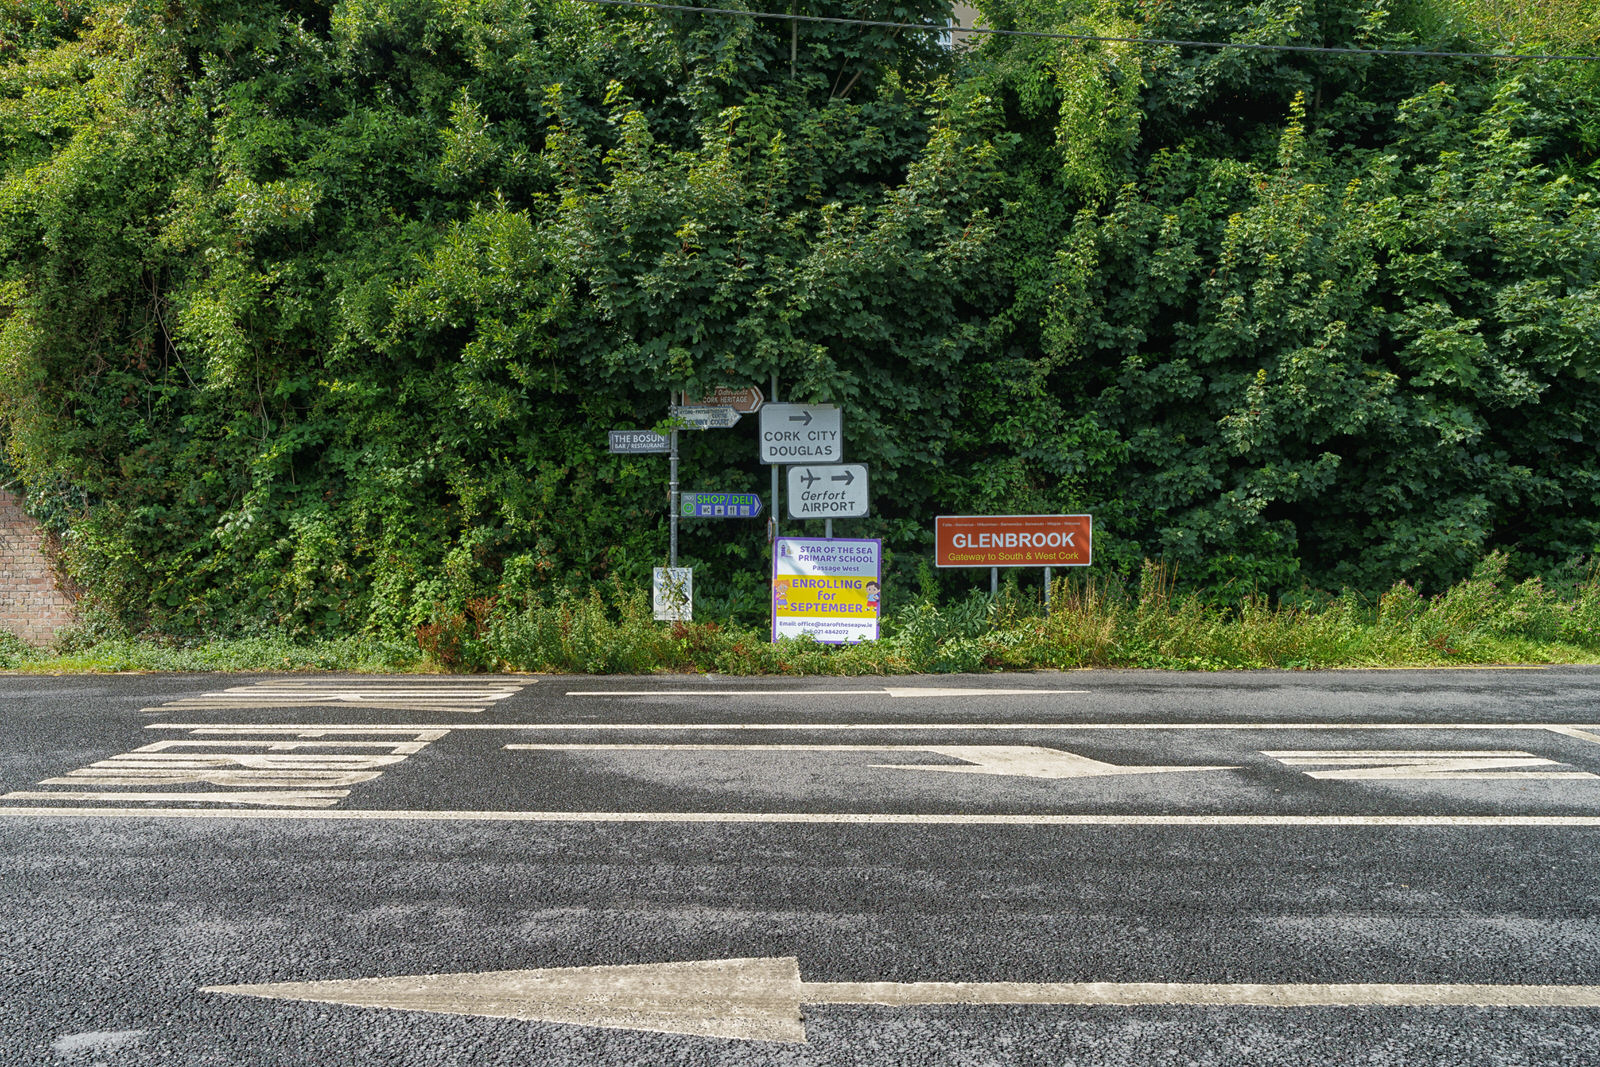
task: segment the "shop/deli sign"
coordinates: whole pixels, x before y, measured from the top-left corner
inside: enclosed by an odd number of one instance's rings
[[[1087,515],[1030,515],[992,516],[940,516],[936,518],[936,566],[941,567],[1019,567],[1088,566],[1092,557],[1092,517]]]

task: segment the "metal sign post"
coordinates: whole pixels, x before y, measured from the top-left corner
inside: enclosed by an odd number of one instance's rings
[[[776,464],[771,469],[771,511],[769,521],[769,543],[775,544],[777,538],[780,534],[779,523],[780,506],[779,495],[779,468]],[[771,399],[774,404],[778,401],[778,372],[773,369],[771,377]]]
[[[675,426],[670,432],[669,448],[669,505],[670,529],[669,567],[677,569],[678,557],[678,464],[679,460],[678,439],[678,431]],[[669,410],[675,408],[673,394],[669,391]]]

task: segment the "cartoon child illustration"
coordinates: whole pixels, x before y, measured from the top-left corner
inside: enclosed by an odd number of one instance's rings
[[[874,580],[870,580],[865,584],[866,597],[867,603],[876,609],[880,602],[880,590],[879,583]]]

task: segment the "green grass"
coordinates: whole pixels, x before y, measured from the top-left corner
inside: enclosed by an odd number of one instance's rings
[[[18,641],[0,639],[0,667],[25,673],[82,673],[136,671],[208,671],[231,672],[270,671],[330,671],[376,673],[418,672],[436,669],[413,642],[387,642],[369,638],[345,638],[306,642],[280,637],[264,637],[198,642],[180,642],[148,637],[119,637],[96,640],[86,644],[69,643],[67,652],[29,649]]]
[[[943,605],[927,598],[888,612],[880,641],[837,647],[792,638],[773,643],[764,627],[715,622],[655,623],[644,591],[615,587],[609,595],[530,597],[517,606],[484,602],[420,629],[416,643],[357,637],[306,642],[277,637],[195,642],[97,635],[89,628],[67,637],[55,652],[37,652],[0,636],[0,667],[29,672],[156,671],[513,671],[579,673],[717,672],[727,674],[891,674],[1075,668],[1300,669],[1600,662],[1600,579],[1595,576],[1564,591],[1552,590],[1537,579],[1509,583],[1503,555],[1484,559],[1472,576],[1439,596],[1424,598],[1402,582],[1374,602],[1349,594],[1303,607],[1276,605],[1252,596],[1222,607],[1176,592],[1171,571],[1148,564],[1136,589],[1090,575],[1055,582],[1052,611],[1011,587],[995,599],[980,593]]]

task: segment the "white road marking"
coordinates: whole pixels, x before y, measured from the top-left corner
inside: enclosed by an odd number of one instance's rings
[[[143,1029],[138,1030],[82,1032],[62,1035],[51,1044],[51,1050],[61,1056],[83,1057],[114,1052],[137,1045],[150,1031]]]
[[[1316,1007],[1600,1008],[1600,986],[1358,983],[1318,984],[1023,982],[804,982],[796,958],[782,957],[443,974],[202,987],[201,992],[371,1008],[407,1010],[745,1040],[805,1043],[804,1004],[853,1004],[895,1007],[942,1005],[1186,1006],[1298,1009]]]
[[[1311,778],[1335,780],[1465,780],[1534,779],[1588,779],[1600,781],[1600,775],[1570,769],[1568,765],[1523,751],[1445,750],[1289,750],[1285,751],[1264,751],[1263,755],[1295,768],[1321,767],[1326,769],[1302,771]],[[1542,768],[1568,768],[1555,771]]]
[[[490,705],[517,693],[532,681],[484,683],[480,680],[421,680],[357,682],[337,681],[271,681],[232,687],[194,697],[179,698],[159,706],[141,709],[147,712],[167,710],[201,710],[216,711],[275,708],[348,707],[358,704],[369,709],[481,713]]]
[[[204,785],[228,787],[265,788],[313,786],[327,787],[356,785],[379,778],[381,771],[364,771],[256,769],[227,770],[216,764],[214,769],[199,767],[121,768],[113,772],[87,768],[75,770],[65,775],[41,780],[38,785],[53,786],[101,787]],[[97,796],[109,801],[120,801],[128,795],[118,791],[99,794],[77,793],[71,795],[82,800]],[[223,795],[195,793],[196,798],[215,797]],[[166,796],[181,798],[191,795],[174,793]]]
[[[791,824],[1105,827],[1109,826],[1242,827],[1539,828],[1600,828],[1600,815],[1449,815],[1123,814],[845,813],[606,811],[421,810],[332,809],[327,811],[161,808],[69,808],[0,806],[0,818],[73,817],[244,819],[318,819],[346,821],[573,823]],[[187,800],[197,795],[184,793],[173,796]],[[52,799],[62,794],[43,794]]]
[[[1600,733],[1593,732],[1596,728],[1581,728],[1570,726],[1552,726],[1547,728],[1552,732],[1592,743],[1600,744]]]
[[[1094,732],[1145,731],[1499,731],[1551,732],[1600,743],[1600,724],[1486,723],[1365,723],[1361,724],[1233,722],[1229,723],[1007,722],[951,722],[791,723],[758,722],[644,723],[548,722],[528,723],[450,723],[448,730],[672,732],[677,731],[799,731],[846,732],[905,731],[988,731],[992,732],[1079,731]],[[311,736],[344,732],[379,733],[439,729],[438,723],[387,725],[296,723],[223,724],[200,722],[158,722],[145,725],[148,730],[188,730],[196,734],[279,733]],[[1593,738],[1581,737],[1583,732],[1596,732]]]
[[[1061,779],[1159,773],[1230,770],[1233,766],[1130,766],[1109,764],[1057,749],[1036,746],[842,745],[624,744],[511,744],[504,746],[507,750],[582,751],[751,751],[820,752],[929,752],[967,761],[965,765],[895,764],[871,764],[872,768]]]
[[[275,789],[259,791],[204,792],[124,792],[17,791],[0,796],[0,800],[50,800],[181,801],[203,803],[246,804],[285,807],[328,807],[349,795],[348,789]],[[159,811],[173,809],[20,809],[0,808],[0,814],[15,811],[123,813]],[[177,809],[197,813],[198,809]]]
[[[378,732],[382,740],[350,740],[349,735],[371,734],[370,730],[353,728],[336,740],[297,734],[298,740],[288,740],[282,733],[256,739],[232,734],[218,739],[158,741],[37,783],[43,786],[77,787],[77,791],[27,791],[0,796],[0,800],[97,800],[118,805],[133,800],[183,800],[201,803],[279,804],[273,797],[285,797],[281,804],[327,806],[349,795],[349,789],[333,791],[331,787],[356,785],[376,779],[385,771],[448,734],[447,728]],[[127,787],[206,785],[227,789],[288,790],[293,792],[126,792]],[[81,791],[90,786],[101,787],[105,792]]]
[[[1091,691],[1079,689],[995,689],[940,687],[876,687],[832,690],[799,689],[793,690],[688,690],[684,689],[588,691],[567,691],[565,696],[600,697],[664,696],[768,697],[773,696],[873,696],[886,695],[892,698],[934,697],[1050,695],[1084,695]]]

